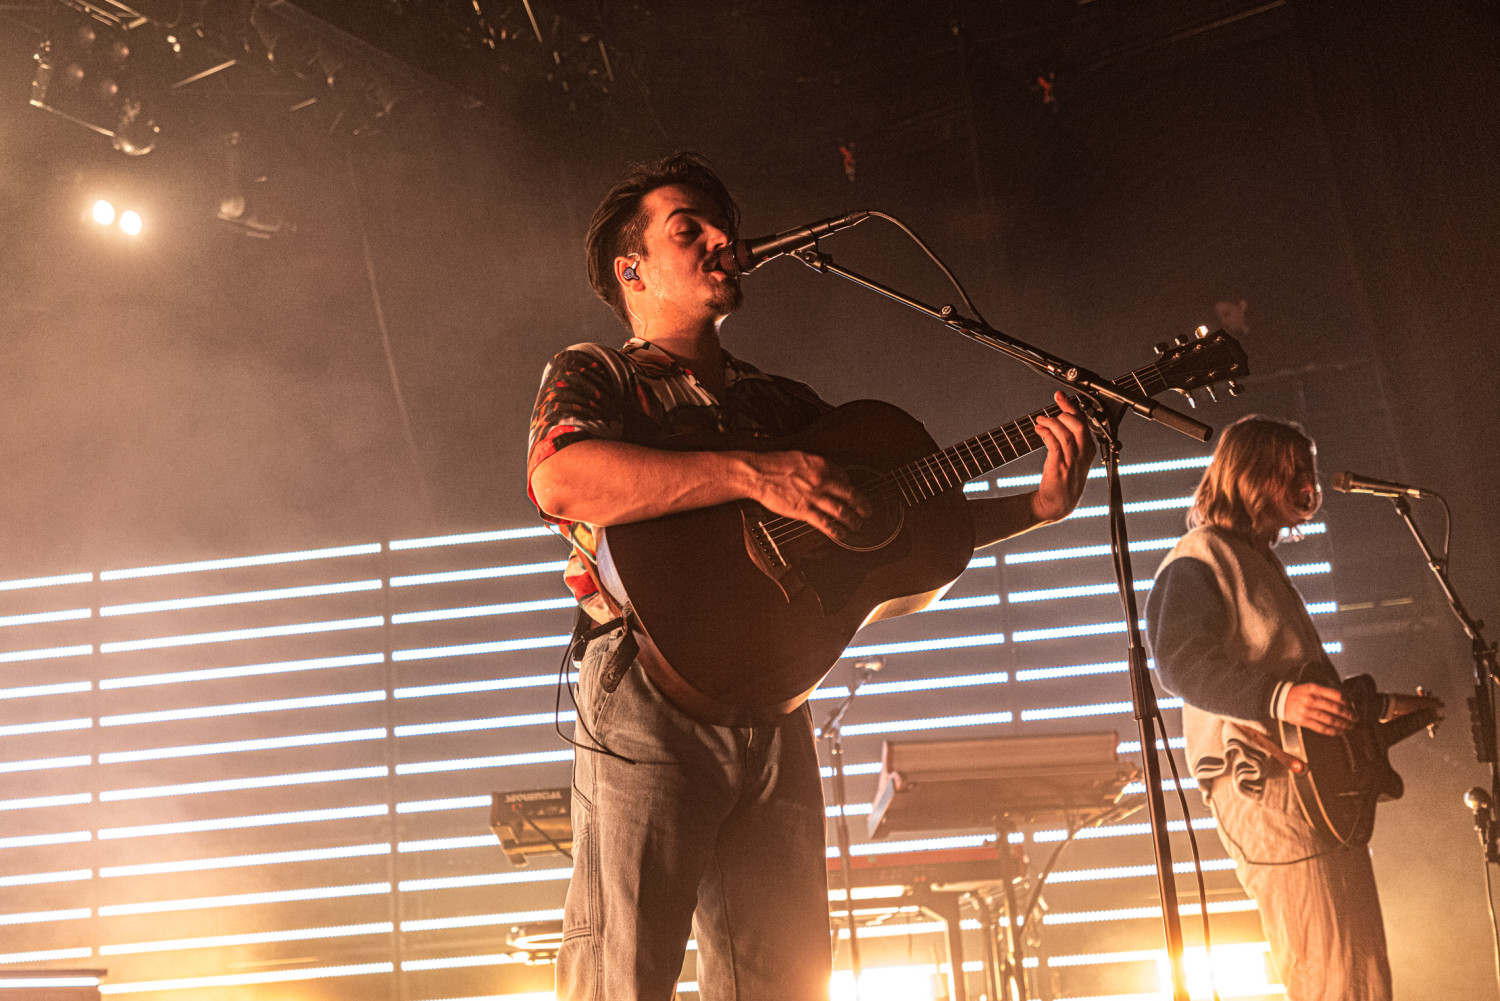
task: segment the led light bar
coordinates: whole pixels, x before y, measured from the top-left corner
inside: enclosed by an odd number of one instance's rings
[[[1023,710],[1021,716],[1023,722],[1053,719],[1064,719],[1132,712],[1134,706],[1129,700],[1111,703]],[[1182,698],[1158,698],[1157,703],[1159,709],[1168,709],[1181,708],[1183,704]]]
[[[14,964],[90,958],[93,954],[93,949],[86,947],[54,949],[12,953],[0,953],[0,963]]]
[[[401,802],[396,803],[396,813],[401,814],[441,811],[455,809],[473,809],[488,808],[491,803],[491,796],[479,796],[455,797],[441,799]]]
[[[409,880],[398,883],[398,891],[407,892],[526,883],[564,881],[570,879],[573,871],[571,866],[546,869],[501,873],[489,873],[467,876]]]
[[[461,732],[549,724],[555,721],[570,722],[576,720],[576,712],[562,711],[468,720],[456,720],[424,724],[402,725],[395,728],[394,733],[397,738]]]
[[[27,771],[34,771],[88,766],[93,763],[93,757],[86,755],[69,756],[0,762],[0,774]]]
[[[1011,634],[1012,641],[1017,643],[1076,637],[1121,634],[1127,630],[1124,621],[1092,623],[1071,626],[1016,631]],[[1145,620],[1141,619],[1138,626],[1143,629],[1146,625]]]
[[[1005,554],[1005,565],[1015,565],[1107,555],[1112,551],[1110,545],[1095,545],[1059,549]],[[1129,549],[1130,553],[1168,550],[1174,547],[1180,539],[1180,535],[1175,537],[1136,541],[1130,544]]]
[[[561,908],[552,909],[469,915],[443,918],[409,920],[400,922],[399,931],[404,932],[430,931],[531,923],[560,920],[563,912]]]
[[[112,653],[234,641],[377,627],[383,626],[385,621],[382,615],[347,619],[299,623],[277,626],[252,628],[124,641],[100,643],[100,653]]]
[[[1006,595],[1006,601],[1012,604],[1093,596],[1118,594],[1118,586],[1114,583],[1098,584],[1012,592]],[[1149,591],[1153,584],[1152,579],[1133,580],[1133,591]]]
[[[422,538],[390,541],[387,547],[392,551],[400,551],[416,549],[497,541],[508,541],[516,539],[552,536],[556,534],[555,530],[547,526],[528,527]]]
[[[121,726],[253,714],[371,703],[385,701],[386,694],[384,690],[369,691],[233,704],[193,707],[100,717],[100,726]]]
[[[100,947],[100,955],[124,955],[201,948],[212,948],[380,934],[390,934],[395,930],[392,922],[376,922],[367,924],[320,927],[182,939],[109,945]]]
[[[1211,460],[1211,456],[1196,457],[1121,465],[1118,470],[1122,476],[1205,468]],[[1040,482],[1040,473],[1023,476],[1000,478],[995,481],[996,486],[1002,489],[1021,486],[1037,486]],[[1106,471],[1101,467],[1093,467],[1088,474],[1088,479],[1105,479]]]
[[[228,987],[313,980],[347,976],[386,974],[394,973],[394,963],[378,963],[239,974],[231,974],[153,981],[101,985],[99,993],[106,995],[222,987]]]
[[[504,679],[489,679],[478,681],[398,688],[393,693],[396,699],[431,697],[556,685],[559,676],[555,673]],[[578,681],[577,671],[567,674],[567,679],[571,684]]]
[[[212,793],[364,779],[384,778],[390,774],[387,765],[279,775],[264,775],[238,779],[217,780],[182,784],[103,791],[99,796],[101,802],[119,801]]]
[[[1016,670],[1016,681],[1022,682],[1104,674],[1122,673],[1127,670],[1127,661],[1114,661],[1101,663]]]
[[[506,767],[518,765],[571,761],[574,753],[570,748],[556,751],[522,753],[471,758],[441,760],[400,764],[396,766],[396,775],[426,774],[446,771]]]
[[[98,871],[101,878],[109,878],[242,868],[310,861],[323,861],[390,854],[391,845],[385,841],[371,844],[339,846],[324,848],[182,860],[103,867]]]
[[[100,616],[118,616],[299,598],[380,590],[383,582],[379,579],[312,585],[232,593],[102,606]]]
[[[995,594],[955,598],[946,598],[938,600],[926,608],[919,610],[923,612],[945,611],[981,607],[991,607],[1000,605],[1000,596]]]
[[[15,875],[0,877],[0,887],[9,886],[24,886],[45,885],[66,882],[87,881],[95,876],[91,869],[72,870]]]
[[[991,633],[976,635],[940,638],[931,640],[909,641],[847,647],[840,659],[847,659],[962,648],[1001,644],[1005,642],[1005,633]]]
[[[573,637],[568,635],[539,636],[520,639],[392,651],[391,657],[394,662],[404,662],[422,659],[430,659],[501,652],[510,652],[549,648],[559,648],[567,645]]]
[[[390,577],[389,584],[391,588],[498,578],[564,571],[567,561],[548,561],[535,563],[497,566],[457,571],[452,571],[396,576]]]
[[[189,910],[215,909],[301,901],[334,899],[389,894],[393,888],[387,881],[363,884],[321,887],[157,901],[101,906],[98,911],[100,917],[114,917],[175,912]]]
[[[575,598],[568,597],[453,608],[393,614],[391,618],[392,625],[400,625],[421,622],[438,621],[569,608],[576,606]]]
[[[92,690],[92,683],[87,681],[81,681],[29,686],[4,689],[0,689],[0,700],[39,697],[46,697],[59,695],[85,693]]]
[[[74,920],[86,920],[92,917],[92,911],[87,908],[57,909],[56,910],[0,914],[0,927],[27,924],[45,923]]]
[[[988,673],[936,678],[929,678],[864,684],[859,690],[862,695],[874,695],[933,690],[973,686],[981,686],[1007,683],[1008,677],[1007,672],[988,672]],[[848,686],[832,686],[815,690],[810,699],[844,698],[848,695]]]
[[[894,733],[1004,723],[1012,723],[1012,713],[1008,711],[1003,712],[962,715],[848,725],[842,726],[842,733],[847,736],[878,733]]]
[[[65,794],[4,800],[0,800],[0,811],[20,810],[78,805],[85,805],[92,802],[92,795],[88,793]],[[0,880],[0,886],[4,881]]]
[[[497,836],[492,834],[474,836],[428,839],[398,842],[397,851],[404,854],[470,848],[493,847],[498,844]]]
[[[75,645],[38,649],[0,652],[0,663],[19,663],[27,661],[91,655],[94,651],[93,645],[88,644]]]
[[[92,610],[88,608],[80,608],[54,611],[0,616],[0,628],[15,626],[87,619],[92,616]]]
[[[100,581],[109,581],[225,569],[230,569],[361,555],[373,555],[382,552],[378,543],[236,558],[232,558],[106,571],[99,573]]]
[[[0,726],[0,737],[81,730],[92,728],[94,721],[90,718],[76,718],[78,719],[56,720],[25,724],[16,724]]]
[[[1191,496],[1148,501],[1128,502],[1122,506],[1126,514],[1147,513],[1166,510],[1179,510],[1191,507],[1193,499]],[[1108,512],[1107,504],[1087,507],[1079,506],[1066,519],[1080,519],[1106,516]]]
[[[102,828],[97,833],[100,840],[159,836],[222,830],[229,830],[387,816],[390,811],[386,803],[358,806],[244,816],[223,817],[114,828]]]
[[[138,687],[258,676],[301,671],[379,664],[385,661],[384,653],[359,654],[186,671],[101,680],[98,685],[102,691]]]
[[[384,739],[390,735],[385,728],[366,728],[366,729],[255,739],[116,752],[104,752],[99,755],[99,764],[115,764],[172,758],[323,745],[337,743]]]
[[[0,581],[0,591],[26,589],[81,583],[88,583],[94,580],[94,574],[89,572],[38,577],[5,581]]]

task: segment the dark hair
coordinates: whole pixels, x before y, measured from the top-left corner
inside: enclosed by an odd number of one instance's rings
[[[739,207],[716,172],[704,157],[694,152],[678,152],[654,162],[635,164],[607,193],[593,214],[586,238],[587,275],[595,294],[609,306],[624,325],[630,326],[621,287],[614,274],[614,261],[619,256],[634,253],[645,254],[644,235],[647,222],[641,207],[644,196],[657,188],[677,184],[694,188],[709,196],[724,215],[732,238],[737,235],[740,219]]]

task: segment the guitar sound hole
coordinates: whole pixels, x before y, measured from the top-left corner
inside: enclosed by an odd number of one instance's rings
[[[861,529],[836,542],[845,549],[868,552],[879,549],[890,543],[899,533],[903,523],[905,508],[898,490],[879,491],[871,485],[882,476],[875,471],[861,467],[852,467],[847,470],[852,480],[875,503],[875,511]]]

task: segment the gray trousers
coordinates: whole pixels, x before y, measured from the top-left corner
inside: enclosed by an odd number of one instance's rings
[[[592,642],[580,668],[579,715],[599,742],[637,764],[580,749],[575,752],[573,785],[574,873],[566,897],[563,939],[556,968],[559,1001],[666,1001],[673,997],[690,933],[698,940],[698,988],[704,1001],[825,1001],[831,968],[822,788],[809,711],[806,706],[762,728],[706,727],[680,711],[657,690],[637,663],[626,672],[613,693],[602,690],[599,677],[617,635]],[[590,741],[581,725],[574,739]]]
[[[1270,762],[1260,794],[1244,789],[1227,774],[1214,780],[1208,793],[1222,842],[1234,860],[1241,885],[1256,902],[1273,961],[1286,988],[1288,1001],[1391,1001],[1392,991],[1381,908],[1367,846],[1342,846],[1318,836],[1300,812],[1290,775]]]

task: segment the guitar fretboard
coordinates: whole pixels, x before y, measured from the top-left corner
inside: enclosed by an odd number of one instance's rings
[[[1054,417],[1062,411],[1053,405],[970,438],[892,471],[888,476],[899,488],[907,506],[912,506],[953,489],[959,488],[972,479],[1029,453],[1045,447],[1045,441],[1036,429],[1036,419],[1043,416]],[[1151,396],[1167,388],[1167,380],[1163,377],[1160,363],[1153,363],[1114,381],[1115,386]]]

